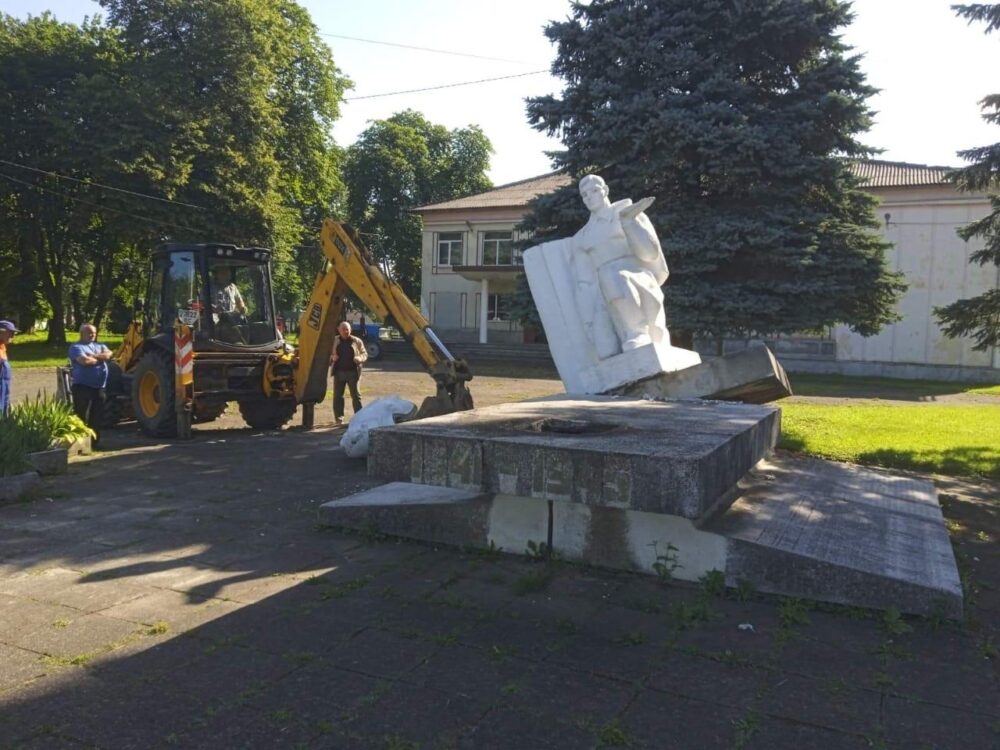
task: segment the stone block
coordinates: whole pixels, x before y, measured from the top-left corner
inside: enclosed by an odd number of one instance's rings
[[[851,605],[878,608],[897,607],[900,611],[926,615],[937,613],[956,618],[961,617],[963,596],[955,559],[932,482],[895,476],[856,466],[811,459],[782,457],[765,461],[741,484],[742,493],[726,513],[709,521],[704,530],[728,538],[726,577],[730,584],[746,578],[762,591]]]
[[[489,520],[492,500],[478,492],[463,491],[445,487],[399,482],[394,482],[324,504],[319,507],[320,521],[327,525],[364,531],[374,530],[382,533],[426,541],[453,545],[482,547],[488,544]]]
[[[68,470],[68,448],[64,447],[60,447],[43,451],[33,452],[28,454],[28,459],[35,471],[44,476],[62,474]]]
[[[672,372],[667,372],[618,388],[614,392],[621,395],[665,399],[688,399],[697,398],[738,401],[755,404],[761,404],[789,396],[792,392],[788,378],[782,366],[767,347],[762,346],[708,360],[694,366]]]
[[[772,407],[700,402],[660,402],[630,398],[557,396],[550,398],[489,407],[377,429],[371,433],[370,476],[396,482],[401,477],[419,483],[540,499],[663,513],[698,519],[713,509],[747,471],[772,450],[779,434],[780,413]]]
[[[39,474],[35,470],[21,474],[4,477],[0,477],[0,502],[6,502],[15,501],[30,490],[39,484],[40,480]]]

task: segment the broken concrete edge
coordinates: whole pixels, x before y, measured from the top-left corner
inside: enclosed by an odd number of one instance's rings
[[[735,353],[709,359],[698,365],[670,372],[663,372],[656,375],[613,390],[612,395],[643,397],[659,400],[676,399],[708,399],[726,401],[737,401],[750,404],[762,404],[792,395],[792,389],[786,372],[771,351],[765,345]]]

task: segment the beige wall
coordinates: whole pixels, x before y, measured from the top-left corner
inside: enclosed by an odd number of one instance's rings
[[[481,263],[480,234],[487,231],[513,231],[521,216],[520,210],[504,209],[477,209],[463,212],[450,211],[434,212],[425,216],[422,238],[422,259],[421,310],[434,327],[445,331],[460,328],[478,331],[481,294],[481,283],[463,278],[447,266],[438,266],[436,254],[436,236],[443,232],[461,232],[464,240],[462,265],[477,265]],[[492,321],[487,324],[490,331],[500,333],[520,330],[516,323]],[[514,290],[511,282],[491,280],[489,293],[509,294]]]
[[[989,214],[990,207],[986,197],[963,195],[947,185],[921,188],[898,188],[873,191],[881,201],[877,214],[882,221],[886,239],[893,244],[887,259],[891,268],[905,274],[909,287],[897,309],[903,320],[884,328],[878,335],[866,339],[841,326],[834,328],[838,360],[974,367],[1000,367],[997,351],[976,352],[969,339],[950,339],[944,336],[933,314],[933,308],[998,287],[998,269],[994,266],[982,267],[968,264],[969,255],[982,246],[981,240],[965,242],[956,235],[957,228]]]

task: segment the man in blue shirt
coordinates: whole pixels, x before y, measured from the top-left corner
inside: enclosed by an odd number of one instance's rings
[[[0,417],[7,416],[10,407],[12,372],[7,355],[7,344],[11,342],[15,334],[19,332],[10,320],[0,320]]]
[[[99,437],[98,426],[103,410],[108,374],[107,362],[113,354],[105,345],[96,342],[97,330],[92,324],[84,324],[80,329],[80,340],[69,347],[69,356],[72,366],[71,376],[74,411]]]

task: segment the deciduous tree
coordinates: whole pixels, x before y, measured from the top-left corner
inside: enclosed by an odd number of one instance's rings
[[[386,119],[373,122],[347,151],[344,173],[349,192],[347,215],[379,257],[388,263],[395,278],[411,298],[419,297],[421,253],[421,219],[408,211],[418,206],[488,189],[492,185],[486,175],[492,150],[490,142],[480,128],[474,125],[452,130],[431,123],[420,113],[408,110]]]

